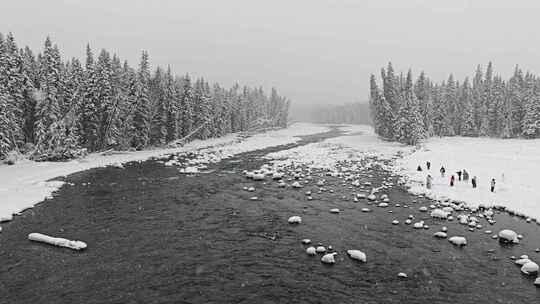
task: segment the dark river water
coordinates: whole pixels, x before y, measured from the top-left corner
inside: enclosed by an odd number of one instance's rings
[[[540,303],[540,289],[533,285],[534,277],[524,276],[509,257],[525,254],[540,263],[540,254],[533,251],[540,246],[540,226],[503,213],[496,215],[497,224],[491,226],[482,220],[483,229],[473,232],[459,223],[431,219],[428,214],[419,212],[418,208],[433,203],[410,195],[397,185],[388,191],[391,201],[389,208],[378,208],[362,200],[356,203],[349,199],[352,191],[340,179],[329,177],[326,187],[335,191],[316,194],[314,201],[307,201],[304,191],[317,189],[313,183],[300,190],[278,188],[274,181],[254,182],[243,177],[242,170],[259,168],[264,162],[261,157],[268,153],[336,136],[337,131],[307,137],[297,144],[245,153],[211,166],[213,172],[191,176],[178,174],[178,170],[153,160],[125,165],[125,169],[110,167],[90,170],[68,176],[67,181],[75,184],[62,187],[54,197],[14,218],[12,222],[2,224],[3,230],[0,234],[0,303]],[[27,241],[27,236],[31,231],[86,241],[88,250],[77,252]],[[331,246],[338,252],[335,266],[322,265],[319,257],[306,256],[303,237]],[[526,236],[519,245],[503,246],[482,231],[489,229],[495,233],[502,228],[513,229]],[[467,237],[468,245],[461,248],[453,246],[445,239],[435,239],[432,234],[444,225],[448,227],[449,235],[461,235]],[[362,182],[369,181],[377,187],[384,178],[395,179],[382,169],[375,167],[363,173]],[[403,224],[409,214],[424,220],[430,229],[417,230]],[[358,249],[367,253],[368,263],[357,263],[346,256],[347,249]],[[287,218],[293,215],[302,215],[303,223],[295,226],[287,224]],[[256,186],[255,193],[243,191],[243,186]],[[329,214],[329,208],[341,208],[341,214]],[[374,212],[362,213],[362,207],[370,207]],[[399,271],[406,273],[408,278],[398,278]],[[411,208],[393,207],[396,202]],[[391,225],[393,218],[400,221],[400,225]],[[261,199],[255,201],[248,199],[255,195]]]

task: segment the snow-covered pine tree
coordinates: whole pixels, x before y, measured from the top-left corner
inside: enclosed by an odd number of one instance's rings
[[[510,79],[508,83],[508,97],[510,101],[512,113],[511,122],[512,120],[512,127],[511,131],[510,136],[520,136],[522,133],[522,124],[525,114],[525,109],[523,101],[523,96],[525,89],[524,79],[522,70],[516,65],[513,76]]]
[[[485,109],[483,104],[484,96],[484,82],[483,73],[480,65],[478,65],[473,79],[472,90],[472,100],[474,117],[477,136],[479,133],[479,129],[483,122],[485,115]]]
[[[472,94],[472,89],[469,82],[469,78],[465,78],[465,80],[462,86],[461,93],[461,101],[460,103],[462,107],[460,121],[460,135],[467,136],[476,136],[476,127],[474,121],[473,99]]]
[[[148,52],[144,51],[143,50],[137,76],[137,97],[134,115],[134,132],[133,143],[135,148],[140,150],[146,147],[149,143],[150,124],[151,114],[150,110],[149,89],[150,76],[149,65]]]
[[[138,94],[138,82],[136,73],[125,61],[124,63],[121,74],[120,80],[124,88],[124,94],[119,108],[118,121],[119,126],[118,133],[119,131],[118,144],[120,149],[128,149],[135,146],[134,139],[135,135],[134,118],[134,114],[137,106]]]
[[[165,75],[162,69],[158,67],[150,82],[150,100],[152,100],[152,115],[150,133],[150,144],[160,146],[166,143],[167,136],[167,130],[166,126],[167,122],[167,106],[165,82]]]
[[[522,124],[522,135],[527,138],[536,138],[540,137],[540,97],[538,91],[538,82],[533,75],[529,74],[525,77],[526,85],[525,93],[523,97],[524,105],[524,111],[525,113]]]
[[[506,86],[501,77],[496,75],[493,79],[493,84],[491,98],[491,102],[488,103],[487,116],[488,116],[489,136],[494,137],[500,136],[502,131],[503,113],[503,107],[507,95],[506,90]]]
[[[425,134],[424,125],[417,97],[414,92],[412,77],[412,71],[409,69],[404,85],[404,91],[401,95],[403,99],[400,103],[400,108],[397,119],[395,133],[397,137],[398,141],[411,145],[415,145],[425,138]]]
[[[188,135],[192,131],[193,125],[193,101],[194,103],[193,89],[190,76],[187,73],[182,80],[182,89],[181,91],[179,112],[180,136],[182,138]]]
[[[80,155],[80,151],[78,145],[78,137],[74,130],[69,129],[67,123],[68,119],[65,114],[61,112],[60,93],[64,88],[63,80],[61,78],[61,72],[62,64],[58,48],[53,46],[49,37],[47,37],[41,62],[41,77],[36,109],[36,146],[32,157],[37,160],[59,160],[76,157]]]
[[[432,104],[431,87],[429,79],[426,77],[424,72],[422,71],[415,84],[415,93],[418,100],[420,111],[422,117],[424,129],[426,136],[432,136],[434,131],[433,132],[432,117]]]
[[[95,66],[93,53],[89,44],[86,47],[85,80],[83,84],[84,90],[83,101],[80,112],[79,126],[79,130],[82,145],[91,151],[95,150],[99,145],[100,115],[99,111],[100,109],[100,103],[98,99],[97,90],[98,74]]]
[[[178,118],[179,100],[180,96],[177,91],[172,73],[170,65],[168,66],[167,71],[165,75],[165,90],[166,112],[166,141],[170,142],[178,138],[179,125]]]
[[[106,50],[101,50],[94,68],[95,81],[94,86],[94,95],[98,118],[98,140],[95,149],[104,149],[117,145],[115,136],[113,136],[118,133],[113,129],[116,127],[115,120],[115,107],[116,103],[112,81],[112,73],[113,75],[111,56]]]

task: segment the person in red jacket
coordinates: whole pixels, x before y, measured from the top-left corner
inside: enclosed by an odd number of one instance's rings
[[[450,179],[450,186],[453,187],[454,185],[455,180],[455,176],[453,174]]]

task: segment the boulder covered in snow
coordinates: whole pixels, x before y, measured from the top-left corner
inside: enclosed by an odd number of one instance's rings
[[[337,208],[332,208],[331,210],[330,208],[330,213],[334,213],[335,214],[340,213],[340,210]]]
[[[534,280],[534,285],[538,287],[540,287],[540,277],[539,277],[537,278],[536,278],[535,282]]]
[[[299,216],[292,216],[288,219],[288,223],[291,224],[300,224],[302,222],[302,218]]]
[[[365,253],[359,250],[347,250],[347,253],[351,259],[357,260],[366,263],[367,261],[367,257]]]
[[[322,253],[326,252],[326,248],[323,246],[317,246],[316,248],[316,252],[318,253]]]
[[[431,212],[430,216],[436,218],[443,219],[447,219],[448,215],[449,214],[445,211],[441,209],[435,209]]]
[[[316,253],[316,248],[312,246],[310,248],[309,246],[306,250],[306,253],[311,256],[312,256],[316,255],[317,251]]]
[[[502,230],[498,233],[499,240],[502,242],[511,243],[519,243],[518,234],[512,230],[506,229]]]
[[[260,181],[265,179],[265,174],[261,173],[254,173],[252,177],[253,180]]]
[[[321,261],[322,262],[326,264],[333,264],[335,263],[335,259],[334,257],[337,253],[333,252],[335,253],[328,253],[322,256]]]
[[[290,185],[294,188],[300,188],[303,186],[297,181],[294,182]]]
[[[521,272],[528,275],[534,274],[538,273],[539,269],[539,267],[536,263],[529,260],[529,261],[524,264],[523,265],[521,268]]]
[[[440,231],[438,233],[437,231],[434,235],[435,237],[440,238],[445,238],[447,237],[447,233]]]
[[[453,236],[448,239],[451,243],[457,246],[463,246],[467,245],[467,241],[465,237],[457,236]]]
[[[400,272],[399,274],[398,272],[398,277],[403,278],[408,278],[408,275],[406,273]]]
[[[27,236],[29,240],[34,241],[41,242],[56,246],[69,248],[76,250],[82,250],[87,248],[87,244],[81,241],[74,241],[63,238],[52,237],[39,233],[31,233]]]
[[[277,180],[279,180],[283,178],[283,173],[275,172],[274,174],[273,172],[272,179]]]

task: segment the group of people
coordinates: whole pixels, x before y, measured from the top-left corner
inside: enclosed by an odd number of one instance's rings
[[[469,181],[469,174],[464,168],[463,170],[457,171],[456,174],[458,177],[458,181],[462,181],[467,182]],[[433,182],[433,178],[429,173],[426,178],[426,185],[427,189],[431,189]],[[472,188],[477,188],[478,177],[472,176],[471,182]],[[449,181],[450,187],[454,187],[456,180],[455,174],[452,174]],[[490,187],[491,192],[494,192],[496,183],[495,178],[492,178],[491,182]],[[444,178],[446,173],[446,169],[442,165],[439,171],[440,171],[441,177]],[[427,160],[426,165],[427,170],[431,170],[431,163]],[[417,171],[422,171],[422,167],[418,164]]]

